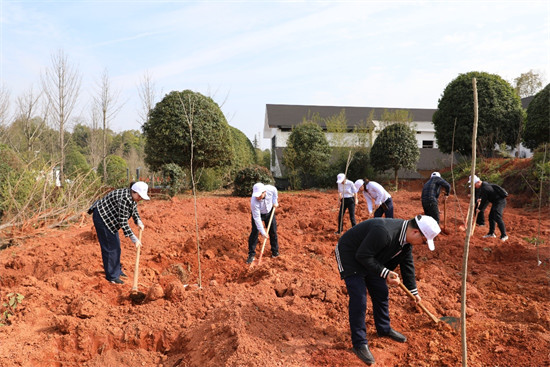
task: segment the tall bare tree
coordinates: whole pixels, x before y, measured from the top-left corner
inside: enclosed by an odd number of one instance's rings
[[[137,111],[142,125],[148,120],[149,112],[154,108],[155,102],[157,98],[157,93],[155,84],[149,71],[146,71],[141,80],[141,82],[138,86],[138,91],[139,97],[141,101],[141,110]]]
[[[64,182],[65,148],[64,133],[67,124],[76,104],[80,90],[82,78],[76,67],[70,64],[67,56],[63,50],[59,50],[51,56],[52,65],[44,73],[41,77],[43,90],[48,100],[51,111],[52,119],[59,131],[59,148],[60,152],[59,173],[59,179],[62,186]]]
[[[4,134],[9,118],[10,93],[10,91],[2,84],[0,87],[0,142],[5,142],[4,137],[5,138]]]
[[[18,143],[11,141],[15,136],[10,136],[10,146],[17,151],[25,151],[30,154],[36,148],[36,144],[44,131],[44,128],[48,117],[49,105],[48,101],[45,101],[42,93],[36,93],[31,85],[29,89],[17,98],[16,121],[21,132],[22,136],[22,141]],[[32,153],[28,158],[32,158]]]
[[[107,69],[104,69],[100,80],[98,84],[99,89],[97,94],[94,98],[94,105],[96,106],[102,126],[103,143],[102,146],[103,174],[103,182],[106,182],[107,178],[107,166],[106,162],[107,154],[107,130],[111,121],[113,120],[120,111],[124,104],[119,102],[120,93],[121,92],[112,88],[109,76]]]

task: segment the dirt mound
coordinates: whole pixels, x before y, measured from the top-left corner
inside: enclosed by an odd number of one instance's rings
[[[198,263],[193,200],[189,197],[141,202],[139,208],[145,227],[140,266],[139,289],[148,296],[143,304],[133,304],[130,295],[136,249],[127,238],[123,239],[122,264],[130,278],[120,287],[104,280],[99,245],[93,235],[91,218],[65,229],[29,234],[16,245],[0,252],[0,293],[6,302],[7,293],[15,292],[26,296],[7,326],[0,327],[0,366],[11,366],[359,366],[363,365],[351,351],[345,286],[338,274],[333,254],[338,206],[337,191],[282,192],[277,216],[281,257],[271,258],[268,244],[261,264],[250,267],[245,264],[250,226],[249,199],[220,195],[198,197],[200,268]],[[488,229],[478,228],[470,243],[467,296],[468,363],[473,366],[550,366],[549,240],[550,221],[547,209],[539,227],[538,212],[509,206],[505,211],[504,219],[511,239],[504,244],[496,239],[481,239]],[[442,324],[434,325],[428,317],[414,306],[398,287],[390,290],[390,312],[393,327],[408,336],[408,343],[402,344],[377,337],[371,315],[367,318],[369,344],[379,366],[456,366],[462,364],[460,333]],[[419,291],[427,308],[437,316],[460,316],[461,275],[466,233],[460,230],[467,212],[467,198],[449,197],[447,205],[447,228],[450,234],[437,237],[435,252],[420,247],[414,249]],[[394,195],[396,217],[409,218],[421,212],[419,183],[410,183]],[[366,204],[362,200],[357,212],[358,221],[366,218]],[[536,247],[533,240],[540,235],[546,242]]]

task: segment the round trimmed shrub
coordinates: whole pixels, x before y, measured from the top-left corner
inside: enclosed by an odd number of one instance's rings
[[[261,182],[265,184],[273,184],[274,182],[273,176],[269,170],[262,166],[255,165],[244,168],[237,173],[234,182],[234,195],[243,197],[250,196],[252,192],[253,185],[258,182]]]

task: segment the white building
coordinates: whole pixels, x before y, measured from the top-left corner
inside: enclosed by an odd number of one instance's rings
[[[271,165],[271,171],[274,177],[282,177],[282,152],[287,145],[287,141],[293,127],[317,114],[320,118],[319,125],[326,133],[329,144],[334,145],[335,138],[328,131],[324,119],[339,115],[343,110],[347,121],[348,132],[344,138],[338,142],[345,141],[344,146],[351,145],[356,136],[352,130],[357,126],[366,126],[372,114],[372,123],[374,128],[369,138],[370,144],[375,140],[377,135],[383,128],[381,118],[385,111],[390,112],[401,110],[408,111],[413,120],[411,124],[415,127],[417,134],[417,141],[421,155],[417,167],[418,171],[428,171],[450,166],[450,155],[441,153],[438,148],[435,137],[435,131],[432,121],[432,117],[436,109],[419,109],[367,107],[333,106],[291,105],[267,104],[264,128],[264,138],[270,139],[272,156]],[[419,178],[423,177],[419,172],[408,172],[407,176],[411,178]]]

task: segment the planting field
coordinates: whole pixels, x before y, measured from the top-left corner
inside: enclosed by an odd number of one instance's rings
[[[221,193],[197,197],[200,267],[198,262],[193,197],[184,195],[168,200],[158,197],[138,205],[145,228],[140,263],[139,290],[147,294],[144,304],[133,304],[129,297],[134,273],[135,247],[128,238],[122,239],[122,265],[129,277],[123,285],[110,284],[104,278],[99,245],[95,238],[90,215],[64,229],[29,229],[15,235],[14,245],[0,252],[0,294],[5,302],[11,291],[25,296],[8,324],[0,328],[0,366],[161,366],[166,367],[217,366],[363,366],[362,362],[352,353],[347,316],[347,297],[344,283],[339,277],[333,251],[338,238],[335,234],[338,209],[337,190],[323,191],[280,192],[277,219],[281,256],[272,260],[268,242],[261,265],[250,267],[245,264],[250,223],[250,198],[240,198]],[[468,360],[470,366],[550,366],[550,246],[550,214],[546,206],[540,223],[538,210],[523,207],[523,198],[511,195],[504,216],[510,239],[504,244],[497,239],[482,239],[488,227],[478,227],[470,241],[467,283],[467,324]],[[462,364],[461,334],[443,324],[436,325],[398,288],[390,288],[390,312],[393,327],[409,338],[405,344],[377,337],[368,304],[367,329],[370,347],[378,366],[458,366]],[[465,235],[461,229],[467,213],[466,185],[462,182],[447,202],[447,235],[438,235],[434,253],[426,247],[414,247],[418,287],[426,307],[437,316],[459,317]],[[422,212],[420,197],[422,182],[404,182],[398,192],[393,193],[396,217],[408,219]],[[361,196],[357,214],[357,221],[367,219],[366,204]],[[538,236],[545,241],[537,247],[534,240]],[[343,228],[350,228],[347,212]]]

